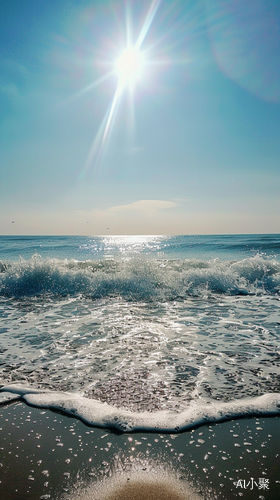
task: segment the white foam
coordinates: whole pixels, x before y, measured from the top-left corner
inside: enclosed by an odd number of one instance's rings
[[[17,400],[20,398],[20,395],[15,393],[9,392],[0,392],[0,404],[3,404]]]
[[[119,296],[131,300],[143,300],[152,299],[167,300],[199,295],[203,292],[231,295],[261,294],[265,291],[274,294],[279,294],[280,284],[280,263],[274,259],[265,258],[258,255],[239,261],[222,261],[218,259],[204,260],[193,259],[179,260],[160,260],[141,257],[121,260],[117,259],[94,261],[78,261],[74,260],[42,258],[38,255],[34,255],[31,259],[12,263],[0,263],[0,295],[8,297],[31,297],[49,294],[53,296],[75,296],[79,294],[95,299],[114,296]]]
[[[45,391],[24,386],[12,384],[1,388],[2,391],[18,395],[24,401],[31,406],[47,408],[57,410],[72,416],[79,418],[89,425],[114,429],[125,432],[137,431],[176,432],[189,429],[202,424],[218,422],[242,417],[271,415],[280,413],[280,393],[270,393],[254,398],[247,398],[223,403],[210,401],[204,398],[193,401],[182,412],[178,413],[168,411],[146,412],[134,412],[118,409],[106,403],[69,393]]]

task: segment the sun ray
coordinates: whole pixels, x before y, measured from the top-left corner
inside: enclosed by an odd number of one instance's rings
[[[140,76],[142,72],[144,64],[149,64],[145,61],[144,52],[140,50],[162,0],[152,0],[151,4],[136,43],[133,45],[133,35],[132,30],[133,26],[128,2],[126,6],[126,47],[115,62],[115,70],[113,73],[118,76],[117,86],[111,103],[101,123],[91,147],[81,178],[82,179],[94,161],[96,168],[101,163],[109,136],[112,130],[114,119],[116,115],[119,102],[125,88],[128,88],[129,94],[129,103],[130,113],[129,118],[131,122],[131,132],[134,133],[134,103],[133,99],[134,87],[136,81]],[[112,73],[112,71],[78,93],[76,96],[82,95],[107,79]]]
[[[101,149],[103,149],[107,138],[109,133],[112,122],[115,112],[117,104],[118,101],[120,96],[121,90],[118,88],[117,87],[112,103],[107,121],[105,126],[101,144]]]
[[[126,41],[127,47],[131,46],[132,42],[131,42],[133,34],[132,33],[132,25],[131,16],[130,7],[129,3],[127,3],[126,10]]]
[[[161,2],[161,0],[153,0],[147,15],[141,31],[135,46],[135,48],[140,49],[141,46],[144,40],[151,25],[157,10]]]
[[[110,132],[112,128],[112,124],[116,113],[117,106],[121,92],[117,87],[113,99],[101,123],[97,133],[93,142],[86,162],[85,167],[80,177],[81,181],[91,166],[93,160],[95,160],[96,167],[101,163],[103,155]]]
[[[59,107],[64,106],[70,103],[99,86],[114,75],[114,71],[110,71],[101,77],[85,87],[73,95],[59,103]]]

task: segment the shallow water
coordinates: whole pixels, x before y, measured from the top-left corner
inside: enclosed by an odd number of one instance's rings
[[[244,408],[244,400],[267,394],[278,396],[280,392],[279,344],[280,322],[279,306],[280,294],[280,235],[242,235],[238,236],[172,237],[1,237],[0,290],[0,346],[2,357],[0,376],[2,385],[20,384],[27,393],[31,389],[50,390],[51,394],[68,393],[82,396],[92,401],[94,411],[96,401],[107,403],[115,409],[137,413],[146,411],[146,420],[156,412],[167,410],[179,415],[198,404],[204,406],[199,418],[208,417],[207,408],[216,406],[216,418],[256,412],[256,406]],[[277,401],[258,399],[260,412],[278,412]],[[100,411],[100,425],[108,409],[106,405]],[[234,410],[220,404],[235,402]],[[76,415],[82,414],[82,406],[76,405]],[[167,419],[162,413],[162,424]],[[156,422],[160,429],[160,417]]]

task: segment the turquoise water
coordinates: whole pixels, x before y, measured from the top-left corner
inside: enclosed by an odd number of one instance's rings
[[[280,252],[280,235],[229,235],[215,236],[211,235],[185,236],[107,236],[93,237],[87,236],[83,237],[79,236],[0,236],[0,252],[1,258],[13,261],[18,260],[19,256],[27,259],[38,253],[43,257],[50,257],[64,259],[76,259],[80,260],[108,258],[110,256],[137,255],[141,254],[146,256],[184,259],[202,257],[206,259],[212,258],[229,259],[240,259],[258,254],[279,258]]]

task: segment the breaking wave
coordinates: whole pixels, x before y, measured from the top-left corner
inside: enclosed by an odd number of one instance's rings
[[[38,255],[34,255],[30,260],[21,259],[17,262],[0,262],[0,296],[20,298],[45,295],[58,296],[73,296],[82,295],[89,298],[96,299],[108,297],[121,297],[127,300],[178,300],[190,296],[199,296],[207,294],[242,295],[258,295],[264,293],[279,294],[280,288],[280,264],[277,260],[268,258],[258,255],[238,261],[222,261],[218,259],[204,260],[195,259],[177,260],[158,260],[141,257],[123,260],[114,259],[108,260],[92,260],[82,261],[61,259],[42,258]]]

